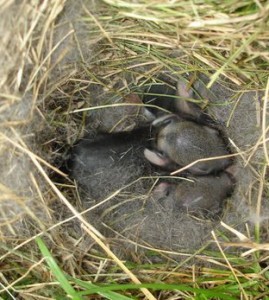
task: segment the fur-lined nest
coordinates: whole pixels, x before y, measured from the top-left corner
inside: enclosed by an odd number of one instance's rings
[[[1,5],[1,72],[0,79],[1,93],[0,128],[1,170],[1,299],[120,299],[230,299],[264,299],[269,295],[268,282],[268,194],[267,167],[269,162],[267,146],[268,134],[267,122],[269,41],[268,19],[269,7],[266,1],[232,1],[220,3],[212,1],[120,1],[112,0],[46,1],[9,1]],[[182,227],[179,221],[175,226],[177,235],[173,235],[165,229],[169,221],[164,217],[159,224],[153,216],[144,238],[136,239],[135,220],[132,215],[120,222],[122,229],[115,233],[108,223],[100,222],[100,207],[86,206],[76,184],[64,172],[62,167],[73,144],[89,131],[123,130],[137,126],[143,121],[138,104],[135,113],[127,104],[136,104],[150,84],[165,81],[173,84],[183,78],[188,78],[189,83],[199,91],[200,101],[214,119],[222,123],[234,154],[236,187],[219,224],[212,228],[208,221],[192,218]],[[103,215],[109,215],[110,203],[115,196],[124,201],[143,200],[146,192],[138,186],[135,194],[119,189],[101,199],[106,186],[96,191],[108,212],[102,211]],[[152,238],[152,232],[164,229],[166,239],[161,234]]]

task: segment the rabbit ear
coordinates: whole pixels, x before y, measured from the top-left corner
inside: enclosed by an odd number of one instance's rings
[[[159,200],[163,198],[169,197],[175,186],[176,185],[165,182],[161,182],[153,189],[152,196],[153,196],[155,200]]]
[[[165,126],[172,122],[176,120],[180,120],[180,119],[177,115],[173,114],[167,114],[165,115],[160,117],[154,120],[152,123],[153,126],[156,127],[156,128]]]
[[[188,86],[187,82],[183,81],[178,81],[177,86],[177,95],[179,96],[179,100],[177,102],[177,109],[181,112],[188,115],[195,116],[195,117],[200,115],[202,112],[202,110],[195,104],[189,101],[192,97],[193,99],[194,94],[193,90],[189,87]]]
[[[191,98],[195,95],[194,94],[193,90],[189,87],[188,88],[188,83],[184,81],[178,81],[177,84],[177,94],[179,97],[186,98]]]
[[[144,155],[147,160],[153,164],[156,165],[163,167],[170,164],[170,159],[156,150],[150,150],[146,148],[144,151]]]

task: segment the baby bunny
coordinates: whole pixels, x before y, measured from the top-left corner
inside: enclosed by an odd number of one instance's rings
[[[211,173],[216,173],[221,170],[224,170],[231,162],[230,158],[212,159],[211,158],[215,157],[228,155],[229,152],[223,139],[217,129],[195,123],[191,121],[186,121],[175,115],[166,115],[153,121],[153,125],[157,130],[154,148],[153,150],[145,149],[144,154],[147,159],[153,164],[172,170],[180,166],[183,167],[192,163],[200,159],[209,158],[210,160],[198,162],[187,169],[192,173],[198,175],[205,175]]]
[[[186,119],[198,122],[202,124],[211,124],[216,125],[216,123],[209,115],[205,113],[197,103],[197,96],[192,88],[188,87],[188,83],[183,80],[178,80],[175,87],[169,83],[164,83],[166,82],[152,84],[145,92],[143,98],[143,103],[153,105],[157,107],[147,106],[146,110],[153,114],[157,118],[165,114],[169,113],[173,113],[178,115]]]
[[[144,158],[143,151],[150,138],[150,127],[144,127],[128,132],[106,133],[98,133],[93,137],[88,134],[77,143],[71,150],[70,157],[66,164],[71,178],[75,179],[79,187],[91,198],[99,199],[121,188],[142,176],[149,176],[151,173],[152,165]]]
[[[232,178],[227,172],[223,172],[217,176],[202,176],[194,178],[192,181],[188,180],[182,180],[178,183],[172,183],[162,182],[153,190],[153,197],[165,205],[171,206],[168,202],[172,202],[175,210],[183,210],[190,214],[192,214],[201,217],[215,217],[221,212],[225,199],[231,195],[234,187],[234,183]]]

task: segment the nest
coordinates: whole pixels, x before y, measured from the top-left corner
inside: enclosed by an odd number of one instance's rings
[[[1,73],[0,77],[1,97],[0,126],[1,176],[1,250],[2,282],[1,295],[5,300],[17,296],[21,299],[49,299],[69,295],[80,297],[76,292],[82,289],[90,294],[112,295],[88,282],[112,284],[111,290],[118,289],[125,283],[150,283],[149,288],[160,289],[156,283],[160,280],[164,283],[182,282],[182,286],[166,286],[158,292],[150,292],[145,286],[124,292],[126,296],[166,299],[173,297],[184,299],[198,293],[222,299],[223,294],[247,299],[249,293],[258,299],[268,292],[266,281],[268,245],[264,243],[268,238],[267,166],[269,162],[267,144],[268,58],[268,5],[262,1],[236,2],[218,5],[212,2],[192,4],[181,1],[110,1],[81,1],[23,1],[19,3],[11,1],[1,6]],[[114,126],[135,126],[143,121],[136,112],[127,122],[124,116],[129,113],[125,104],[135,102],[150,84],[165,80],[172,83],[185,76],[200,92],[200,100],[214,118],[222,122],[236,158],[236,173],[237,187],[219,226],[212,233],[207,229],[208,238],[199,247],[182,251],[169,248],[169,242],[162,247],[154,248],[152,244],[144,244],[142,253],[134,231],[132,238],[123,239],[124,248],[112,251],[121,239],[120,235],[115,239],[105,235],[95,223],[98,218],[91,206],[85,211],[76,185],[60,169],[71,146],[89,130],[113,130]],[[68,281],[76,285],[76,289],[58,278],[56,269],[43,259],[52,254],[63,272],[70,275]],[[126,266],[118,257],[122,251],[126,252],[137,270]],[[237,289],[218,289],[222,284],[228,282]],[[51,272],[55,275],[61,286],[51,283]],[[123,193],[124,201],[132,200],[135,195]],[[256,288],[249,284],[254,275],[256,280]],[[46,291],[37,290],[36,285],[46,286]],[[109,203],[111,195],[102,200]],[[84,280],[86,285],[81,284],[76,278]],[[216,247],[207,248],[212,242]],[[192,286],[194,281],[199,291]],[[134,225],[130,221],[125,227]],[[143,192],[139,196],[143,200]]]

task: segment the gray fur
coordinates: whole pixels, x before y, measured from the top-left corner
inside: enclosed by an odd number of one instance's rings
[[[210,217],[214,217],[221,212],[224,202],[232,192],[233,188],[233,182],[231,177],[227,173],[223,172],[217,176],[212,175],[206,176],[202,176],[194,178],[189,178],[193,180],[183,180],[177,183],[162,183],[158,185],[154,191],[154,195],[160,201],[167,202],[169,198],[171,202],[174,201],[174,209],[184,211],[191,215],[193,214],[201,217],[205,216]]]
[[[156,142],[156,150],[160,152],[166,161],[163,165],[169,165],[169,163],[174,162],[180,166],[184,167],[185,166],[200,159],[209,158],[228,155],[229,153],[225,143],[218,131],[212,128],[198,124],[194,122],[183,120],[173,115],[169,115],[154,122],[155,126],[161,127],[157,133]],[[221,158],[223,159],[210,160],[197,163],[189,168],[189,171],[195,174],[208,174],[225,169],[231,162],[229,158]],[[159,164],[159,161],[156,160],[154,156],[148,153],[147,158],[153,163]]]

